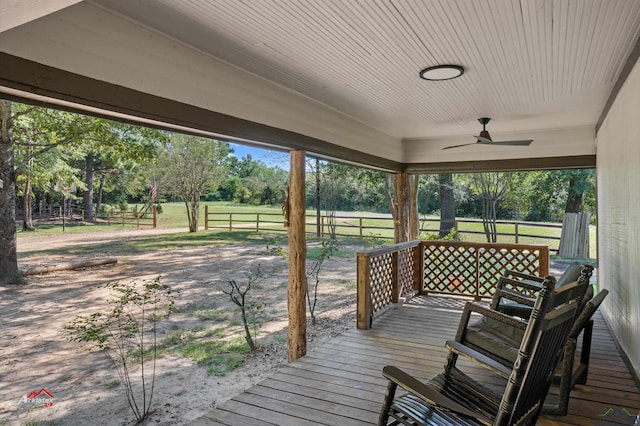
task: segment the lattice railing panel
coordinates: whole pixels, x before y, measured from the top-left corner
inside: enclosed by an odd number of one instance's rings
[[[451,293],[476,296],[477,257],[475,247],[459,246],[430,244],[425,246],[424,255],[424,265],[423,290],[428,291],[442,293]]]
[[[370,291],[372,309],[372,313],[374,313],[392,302],[392,288],[393,266],[393,253],[385,253],[380,255],[369,257],[369,269]]]
[[[548,246],[505,244],[488,244],[446,241],[412,241],[358,253],[358,262],[357,319],[359,328],[369,328],[376,313],[399,301],[399,297],[409,297],[416,291],[483,297],[489,297],[493,294],[498,278],[506,268],[540,276],[548,275]],[[420,260],[420,252],[424,254]]]
[[[539,271],[540,259],[541,254],[540,250],[529,250],[503,249],[496,247],[489,247],[479,250],[479,263],[481,270],[479,285],[479,293],[482,295],[493,295],[499,278],[505,270],[514,270],[525,273],[534,275],[538,275]]]
[[[515,270],[529,274],[544,275],[548,273],[548,247],[538,245],[492,244],[440,241],[426,241],[422,243],[424,247],[424,259],[423,291],[431,292],[488,297],[494,293],[498,279],[505,269]]]
[[[416,275],[416,269],[418,266],[415,260],[416,259],[415,252],[420,250],[420,246],[417,246],[398,251],[398,286],[399,296],[403,297],[414,292],[416,288],[414,282]]]

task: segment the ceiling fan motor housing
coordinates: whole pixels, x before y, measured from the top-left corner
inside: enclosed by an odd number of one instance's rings
[[[489,136],[489,132],[485,130],[482,130],[479,136],[485,138],[489,140],[492,140],[490,134]]]

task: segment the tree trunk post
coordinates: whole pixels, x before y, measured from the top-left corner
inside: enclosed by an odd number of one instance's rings
[[[288,247],[289,251],[288,300],[288,315],[289,319],[288,334],[288,359],[291,363],[306,354],[306,287],[305,274],[306,252],[305,217],[305,152],[296,150],[290,152],[289,198],[288,196],[289,211]]]
[[[318,238],[321,237],[321,201],[320,194],[321,196],[320,189],[320,162],[319,158],[315,158],[315,174],[316,196],[316,235]]]
[[[393,206],[396,213],[394,216],[394,243],[397,243],[409,241],[409,210],[408,177],[407,173],[396,173],[394,181],[394,195]]]
[[[408,221],[409,229],[409,240],[414,240],[418,239],[420,231],[419,228],[418,195],[420,175],[409,175],[409,188],[408,193],[409,197],[408,201],[409,205],[409,217]]]

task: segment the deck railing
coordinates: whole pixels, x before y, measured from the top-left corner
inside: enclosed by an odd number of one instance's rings
[[[433,293],[468,296],[478,299],[492,296],[499,276],[506,269],[544,276],[548,274],[549,266],[549,248],[543,245],[502,244],[444,241],[411,241],[382,248],[369,250],[358,253],[357,260],[357,328],[365,329],[370,328],[374,317],[415,294]]]

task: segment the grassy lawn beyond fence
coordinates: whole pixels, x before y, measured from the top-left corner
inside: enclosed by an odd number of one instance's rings
[[[245,231],[277,234],[286,232],[281,207],[257,206],[219,202],[201,203],[199,229],[226,231]],[[359,238],[371,245],[380,245],[393,239],[393,221],[390,215],[374,214],[366,212],[339,212],[335,217],[335,231],[338,236]],[[548,244],[551,254],[557,254],[562,228],[561,224],[508,221],[497,221],[498,243]],[[182,228],[189,229],[184,203],[162,203],[157,218],[157,227],[168,229]],[[486,242],[481,220],[460,218],[456,221],[460,240],[472,242]],[[438,232],[439,217],[421,217],[421,239],[433,238]],[[68,222],[65,232],[81,232],[105,230],[109,228],[106,222],[88,226],[77,222]],[[44,235],[63,232],[60,224],[38,224],[38,232]],[[307,210],[307,233],[315,235],[317,230],[315,210]],[[590,258],[596,259],[596,231],[593,225],[590,229]],[[137,228],[134,219],[123,224],[115,220],[109,225],[124,228]],[[329,221],[324,213],[321,217],[321,233],[329,234]],[[132,208],[139,207],[131,204]]]

